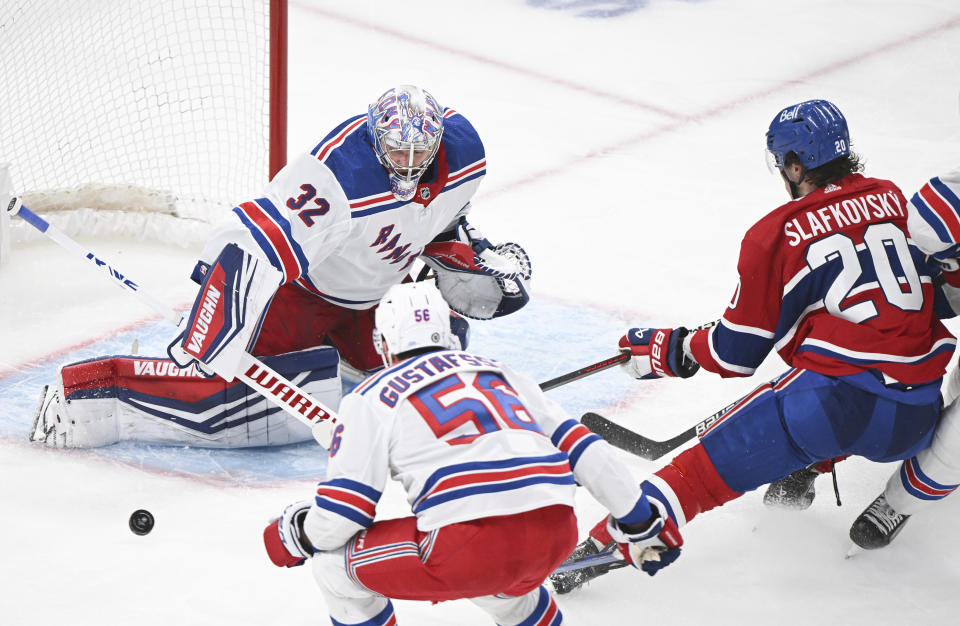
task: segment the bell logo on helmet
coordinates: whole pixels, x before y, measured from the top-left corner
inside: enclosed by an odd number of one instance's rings
[[[780,115],[780,122],[788,121],[795,118],[797,116],[800,106],[801,105],[797,105],[797,106],[783,110]]]
[[[850,154],[850,145],[849,132],[844,116],[834,104],[825,100],[810,100],[782,109],[772,121],[766,134],[766,144],[774,165],[779,169],[783,168],[788,154],[792,152],[799,160],[800,165],[808,169],[812,169],[838,158]]]

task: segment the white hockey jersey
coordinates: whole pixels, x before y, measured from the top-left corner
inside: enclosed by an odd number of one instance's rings
[[[230,219],[217,228],[200,259],[211,263],[226,244],[232,242],[253,253],[259,253],[284,274],[284,283],[295,282],[312,293],[345,308],[366,309],[375,305],[390,286],[400,282],[425,245],[453,227],[461,216],[465,215],[485,173],[485,152],[479,136],[467,120],[452,109],[445,109],[443,139],[431,171],[426,174],[411,201],[398,201],[391,192],[388,174],[379,161],[368,138],[365,114],[352,117],[333,130],[311,153],[302,155],[282,169],[269,184],[263,197],[236,206]]]
[[[920,188],[910,199],[908,205],[908,229],[912,240],[924,253],[942,261],[960,257],[960,168],[946,174],[931,179]]]
[[[327,550],[339,547],[360,530],[371,527],[388,475],[402,483],[419,529],[426,532],[457,522],[517,513],[558,504],[573,506],[576,482],[583,484],[619,519],[631,524],[643,520],[634,518],[640,499],[640,485],[605,442],[563,411],[556,403],[546,398],[534,382],[489,359],[456,351],[438,351],[412,358],[374,376],[357,386],[340,404],[341,423],[334,436],[326,479],[320,483],[304,529],[316,549]]]

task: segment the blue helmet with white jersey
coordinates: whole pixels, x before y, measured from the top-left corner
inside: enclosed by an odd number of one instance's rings
[[[850,154],[849,132],[845,118],[838,108],[831,102],[819,99],[802,102],[783,109],[773,119],[766,134],[767,149],[777,168],[783,170],[787,153],[794,152],[805,169],[812,169],[836,159]]]

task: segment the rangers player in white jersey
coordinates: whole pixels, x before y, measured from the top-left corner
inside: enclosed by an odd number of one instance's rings
[[[371,340],[375,305],[389,287],[406,279],[417,258],[434,269],[440,289],[454,310],[468,317],[487,319],[512,312],[526,304],[530,261],[517,244],[493,246],[466,221],[471,200],[486,172],[484,145],[467,119],[452,109],[442,107],[430,93],[410,84],[388,89],[362,114],[353,116],[336,127],[310,152],[295,159],[276,175],[261,197],[237,205],[206,246],[192,278],[202,285],[186,325],[168,350],[170,358],[108,357],[63,366],[59,382],[47,389],[30,438],[58,446],[91,447],[127,440],[225,447],[277,445],[310,439],[310,430],[226,375],[238,368],[238,354],[247,349],[267,363],[330,407],[336,408],[341,395],[340,365],[363,373],[381,365]],[[203,376],[210,368],[225,374],[223,379]],[[465,340],[466,321],[458,318],[459,335]]]
[[[941,500],[960,487],[960,404],[957,400],[957,391],[960,387],[960,368],[955,367],[944,388],[943,399],[946,406],[937,427],[930,447],[904,462],[890,478],[885,489],[861,514],[851,526],[850,537],[859,548],[874,549],[886,546],[899,534],[908,518],[933,503]],[[953,313],[960,311],[960,169],[930,179],[908,202],[910,237],[930,259],[940,265],[945,283],[943,289]]]
[[[536,383],[493,360],[463,352],[450,329],[448,307],[432,283],[406,283],[390,288],[376,312],[376,333],[386,369],[357,386],[342,402],[326,476],[311,499],[291,505],[265,529],[263,537],[269,557],[277,566],[296,567],[310,558],[334,625],[383,625],[397,623],[391,599],[442,601],[468,597],[501,624],[553,625],[562,623],[560,610],[542,582],[568,555],[577,542],[577,525],[573,510],[575,484],[583,484],[610,511],[609,528],[629,562],[652,574],[679,553],[681,540],[662,503],[642,495],[636,479],[619,463],[609,445],[545,397]],[[413,516],[373,521],[389,475],[403,485]]]

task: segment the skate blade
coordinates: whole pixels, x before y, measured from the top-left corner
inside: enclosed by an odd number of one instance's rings
[[[36,412],[30,431],[28,439],[32,442],[44,442],[46,435],[46,433],[40,423],[44,407],[44,403],[49,386],[45,385],[40,395],[40,400],[38,404]],[[39,427],[40,432],[37,431]]]
[[[859,546],[855,544],[851,544],[851,546],[847,552],[844,558],[849,559],[863,552],[865,550]]]

